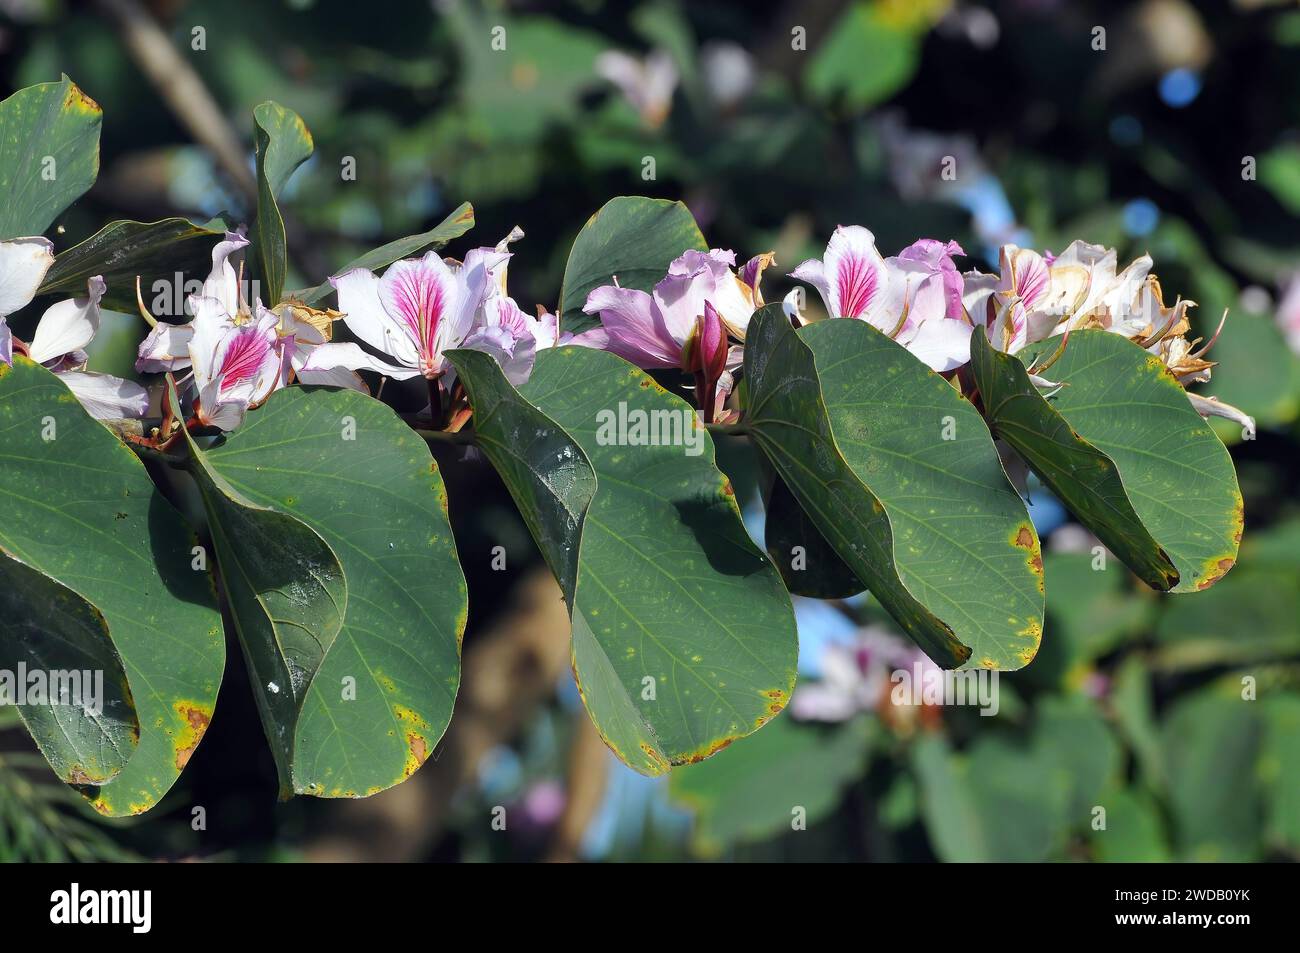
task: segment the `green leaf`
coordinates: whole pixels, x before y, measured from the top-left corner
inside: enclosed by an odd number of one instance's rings
[[[295,112],[268,100],[253,110],[256,128],[258,198],[255,229],[255,243],[261,268],[261,278],[266,292],[265,303],[270,306],[280,303],[287,270],[287,252],[284,221],[275,201],[291,175],[312,153],[314,147],[311,135],[300,117]]]
[[[908,633],[940,665],[1017,669],[1031,661],[1041,640],[1043,608],[1041,560],[1038,539],[1021,502],[1008,483],[989,433],[976,411],[951,386],[894,342],[862,321],[830,320],[794,332],[778,305],[768,305],[751,320],[744,367],[750,395],[747,423],[753,438],[827,542]]]
[[[980,328],[972,338],[972,367],[990,424],[1027,462],[1069,509],[1145,582],[1156,589],[1180,592],[1205,588],[1224,575],[1236,561],[1242,526],[1242,502],[1230,456],[1160,359],[1119,335],[1098,329],[1073,332],[1060,358],[1050,369],[1051,379],[1065,384],[1051,400],[1044,399],[1030,381],[1021,360],[994,350]],[[1045,342],[1020,353],[1025,359],[1060,342]]]
[[[611,283],[616,275],[620,286],[650,292],[656,282],[663,279],[671,262],[689,249],[707,250],[707,245],[691,213],[683,203],[650,198],[622,196],[610,200],[588,220],[572,246],[563,278],[559,308],[563,330],[578,333],[599,325],[598,318],[581,312],[589,293],[597,287]]]
[[[38,293],[85,296],[88,279],[99,274],[108,285],[103,307],[127,313],[136,313],[136,277],[140,278],[141,293],[147,306],[155,294],[154,281],[165,280],[169,300],[167,309],[155,309],[155,314],[181,316],[171,297],[175,274],[206,276],[211,267],[211,254],[214,244],[224,237],[224,231],[181,218],[170,218],[154,222],[114,221],[81,243],[57,255]]]
[[[1048,858],[1058,844],[1070,792],[1068,778],[1047,760],[996,735],[982,735],[966,753],[952,752],[943,736],[931,735],[921,738],[911,751],[914,768],[921,788],[921,805],[927,833],[936,855],[945,862],[1040,862]]]
[[[403,258],[413,256],[432,248],[440,247],[468,231],[474,224],[474,209],[469,203],[463,203],[439,224],[429,231],[395,240],[357,257],[338,271],[340,275],[357,268],[377,270]],[[311,288],[290,292],[285,296],[312,306],[333,291],[333,286],[327,281]]]
[[[1259,180],[1290,213],[1300,215],[1300,147],[1293,143],[1288,143],[1274,148],[1259,156],[1258,167]]]
[[[840,557],[804,511],[784,481],[774,473],[765,500],[765,547],[791,594],[823,599],[844,599],[861,593],[866,587]],[[766,469],[772,468],[762,457]]]
[[[40,84],[22,89],[0,103],[0,193],[5,199],[0,205],[0,240],[42,234],[57,217],[91,187],[97,177],[99,166],[99,138],[102,119],[101,108],[64,75],[60,82]]]
[[[887,14],[884,5],[860,1],[851,4],[827,31],[827,39],[818,46],[805,74],[809,90],[825,99],[842,92],[846,108],[856,111],[865,110],[888,98],[908,84],[920,64],[921,39],[929,25],[923,14],[907,19],[904,6],[897,6]]]
[[[487,353],[457,348],[447,352],[471,400],[476,441],[500,475],[568,600],[576,588],[583,521],[596,490],[596,476],[583,450],[561,427],[518,394],[505,377],[497,361]]]
[[[728,480],[716,469],[712,442],[687,405],[658,386],[649,376],[611,354],[577,346],[539,352],[531,379],[518,393],[571,437],[595,470],[597,487],[583,523],[575,590],[569,594],[573,627],[573,668],[585,703],[603,739],[625,763],[644,774],[657,775],[676,765],[699,761],[762,726],[786,705],[795,681],[797,638],[791,603],[777,573],[747,535]],[[651,421],[658,439],[648,444]]]
[[[194,752],[211,719],[224,665],[224,640],[207,573],[195,561],[193,536],[174,509],[156,490],[136,456],[85,411],[55,374],[17,355],[12,368],[0,367],[0,547],[30,568],[51,577],[89,603],[102,615],[123,665],[141,729],[140,743],[123,771],[93,793],[93,804],[101,813],[117,816],[148,811],[170,788]]]
[[[209,450],[195,452],[199,480],[236,626],[247,655],[268,738],[293,792],[330,797],[366,797],[409,777],[429,756],[450,720],[460,675],[459,650],[467,613],[466,588],[447,517],[442,480],[425,444],[382,403],[352,391],[293,387],[277,391],[240,429]]]
[[[777,719],[746,744],[734,746],[703,763],[673,772],[670,781],[671,798],[695,810],[692,846],[697,853],[712,857],[736,843],[756,842],[790,830],[795,806],[803,809],[803,819],[810,825],[827,816],[838,806],[845,789],[864,774],[874,723],[863,716],[842,726],[825,727],[796,723],[788,716]]]
[[[1116,787],[1103,794],[1098,802],[1106,811],[1104,829],[1088,828],[1088,835],[1098,861],[1106,863],[1168,863],[1171,859],[1159,811],[1152,798],[1139,789],[1127,789]]]
[[[1102,790],[1118,779],[1122,753],[1102,718],[1082,700],[1051,699],[1044,705],[1029,737],[1018,739],[984,731],[965,753],[952,752],[941,735],[924,738],[913,748],[913,765],[922,786],[922,808],[931,842],[941,859],[952,862],[1039,862],[1061,852],[1067,832],[1087,830]]]
[[[1265,736],[1259,774],[1264,784],[1268,807],[1268,837],[1273,844],[1292,851],[1300,848],[1300,696],[1285,693],[1261,701],[1265,719]]]
[[[1245,571],[1226,580],[1196,600],[1179,600],[1167,606],[1154,627],[1161,665],[1180,668],[1247,664],[1300,654],[1300,630],[1295,622],[1300,616],[1300,592],[1294,572],[1265,572],[1249,563],[1243,563]]]
[[[1037,661],[1039,666],[1049,658],[1057,661],[1060,677],[1075,678],[1093,662],[1148,626],[1151,605],[1148,600],[1133,598],[1132,576],[1118,563],[1101,564],[1091,553],[1049,552],[1044,555],[1047,596],[1047,628],[1052,634],[1051,643]]]
[[[1183,860],[1202,862],[1238,862],[1256,859],[1264,821],[1264,807],[1256,773],[1265,731],[1255,702],[1240,698],[1240,683],[1228,678],[1224,684],[1212,686],[1174,704],[1162,726],[1163,751],[1165,755],[1176,844]]]
[[[42,699],[29,698],[17,710],[44,756],[61,779],[68,784],[104,784],[124,769],[139,740],[139,723],[129,694],[124,668],[111,640],[107,622],[99,611],[67,587],[11,557],[0,546],[0,674],[0,693],[11,705],[31,682],[19,672],[43,674]],[[66,685],[73,694],[61,699],[59,685]],[[6,686],[6,675],[15,681]]]

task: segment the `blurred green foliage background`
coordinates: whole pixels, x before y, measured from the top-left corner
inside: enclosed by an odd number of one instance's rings
[[[275,773],[235,651],[213,729],[168,801],[142,821],[109,826],[91,819],[39,769],[12,724],[0,731],[0,856],[405,859],[1261,860],[1300,856],[1300,429],[1300,226],[1300,11],[1293,2],[1069,2],[1054,0],[646,3],[245,0],[0,0],[0,76],[6,91],[68,74],[105,109],[100,182],[67,216],[62,249],[114,218],[249,216],[249,198],[143,67],[122,26],[141,14],[157,24],[218,105],[227,125],[205,126],[251,162],[252,106],[272,98],[300,112],[315,136],[316,154],[289,185],[291,288],[318,282],[361,250],[432,226],[463,200],[475,204],[478,227],[448,253],[497,242],[516,223],[527,233],[511,266],[511,291],[522,306],[555,305],[568,246],[587,217],[614,194],[645,194],[686,200],[712,244],[748,256],[775,249],[767,300],[793,287],[783,273],[820,250],[835,224],[866,224],[887,256],[920,236],[961,241],[971,266],[993,271],[1003,241],[1060,251],[1075,237],[1154,257],[1167,299],[1194,298],[1202,335],[1229,309],[1213,381],[1203,388],[1257,417],[1256,440],[1224,425],[1245,494],[1246,533],[1237,569],[1207,593],[1165,598],[1144,590],[1112,559],[1098,570],[1094,543],[1032,482],[1028,488],[1045,549],[1049,616],[1041,655],[1027,670],[1003,678],[997,716],[962,708],[891,711],[887,699],[834,721],[799,720],[789,711],[753,737],[660,783],[635,777],[594,742],[567,672],[564,613],[502,488],[482,460],[464,459],[449,478],[455,528],[472,587],[465,685],[449,737],[413,781],[366,803],[275,802]],[[879,608],[862,599],[831,605],[799,601],[802,684],[832,683],[831,658],[854,652],[859,676],[879,677],[865,647],[896,639]],[[92,358],[102,370],[126,371],[143,325],[121,315]],[[762,532],[753,459],[743,443],[720,448],[756,532]],[[507,573],[488,572],[492,545],[512,554]],[[503,832],[490,823],[498,805],[510,820]]]

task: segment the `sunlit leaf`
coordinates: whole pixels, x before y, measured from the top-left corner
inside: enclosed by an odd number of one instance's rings
[[[468,231],[474,224],[474,209],[469,203],[464,203],[431,230],[395,240],[355,258],[336,272],[340,275],[357,268],[378,270],[400,259],[417,255],[433,248],[438,248]],[[309,305],[314,304],[334,291],[332,285],[327,281],[311,288],[288,292],[285,296]]]
[[[1064,385],[1047,400],[1029,380],[1022,360],[1060,342],[1043,343],[1015,357],[993,350],[979,328],[972,339],[972,366],[989,423],[1026,461],[1072,512],[1151,587],[1179,592],[1206,588],[1227,573],[1236,560],[1243,522],[1242,502],[1231,457],[1161,360],[1120,335],[1100,330],[1074,331],[1060,359],[1050,367],[1051,379]]]
[[[298,114],[274,102],[265,102],[255,108],[254,116],[256,128],[258,197],[254,241],[260,267],[264,303],[271,306],[279,303],[287,271],[287,250],[284,221],[276,201],[294,171],[311,156],[314,147],[311,135]]]
[[[563,279],[559,310],[563,330],[576,333],[598,325],[599,318],[581,312],[588,295],[596,287],[612,283],[616,276],[621,287],[649,291],[664,277],[671,262],[689,249],[706,250],[707,245],[690,211],[683,203],[642,197],[622,196],[609,201],[589,219],[577,237],[570,252]]]
[[[0,197],[0,240],[43,233],[57,217],[91,187],[99,171],[99,144],[102,110],[65,75],[60,82],[40,84],[22,89],[0,103]]]
[[[747,425],[754,439],[834,551],[926,652],[941,665],[1017,669],[1031,661],[1042,638],[1042,571],[1038,540],[1022,504],[1006,479],[991,438],[977,411],[948,384],[906,351],[863,321],[825,320],[795,333],[778,305],[769,305],[754,316],[747,341],[745,370],[750,396]]]
[[[444,485],[425,444],[383,404],[353,391],[294,388],[277,391],[238,431],[200,455],[198,475],[236,625],[246,649],[267,734],[281,764],[282,780],[297,792],[332,798],[374,794],[409,777],[430,755],[450,720],[460,676],[459,650],[466,619],[466,588],[446,514]]]
[[[573,667],[585,704],[604,740],[628,765],[645,774],[661,774],[674,765],[698,761],[758,729],[784,707],[794,686],[798,642],[790,600],[775,570],[747,535],[728,480],[715,468],[713,444],[686,403],[662,390],[649,376],[606,352],[573,347],[542,351],[521,396],[573,439],[596,473],[596,491],[584,518],[574,592],[569,593],[573,626]],[[556,464],[567,481],[574,463],[557,459]]]
[[[12,368],[0,367],[0,547],[27,566],[55,580],[94,607],[102,616],[125,671],[142,734],[136,751],[112,781],[90,792],[96,810],[114,816],[146,812],[166,793],[194,753],[211,720],[224,665],[225,645],[203,554],[179,515],[155,488],[135,454],[87,414],[65,385],[47,370],[17,355]]]

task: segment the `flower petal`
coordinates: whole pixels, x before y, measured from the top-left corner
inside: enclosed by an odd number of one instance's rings
[[[586,314],[598,314],[608,335],[607,350],[642,368],[656,368],[679,367],[682,345],[669,334],[661,319],[654,299],[647,292],[608,285],[596,288],[589,295],[583,309]]]
[[[14,313],[26,306],[34,297],[54,259],[53,244],[42,236],[16,238],[0,243],[0,318]]]
[[[135,368],[139,373],[157,373],[182,369],[190,365],[188,347],[193,334],[193,328],[189,325],[175,325],[158,322],[139,347]]]
[[[420,259],[405,259],[391,264],[378,283],[378,297],[388,317],[401,326],[417,350],[416,366],[427,375],[440,373],[442,369],[442,351],[456,329],[459,309],[463,303],[463,286],[436,252],[429,252]],[[482,279],[486,288],[486,270],[479,268]]]
[[[224,240],[215,245],[212,252],[212,270],[203,285],[201,295],[219,300],[227,313],[233,315],[238,311],[240,297],[237,272],[228,260],[230,256],[248,245],[249,241],[242,233],[227,233]]]
[[[111,375],[77,371],[66,371],[57,375],[79,400],[91,416],[100,419],[139,418],[148,414],[150,403],[148,392],[138,384]]]
[[[29,348],[29,355],[34,362],[45,363],[77,350],[84,349],[93,338],[100,324],[100,312],[99,303],[106,289],[106,284],[101,276],[94,276],[88,280],[88,297],[65,300],[50,307],[41,318]]]
[[[419,357],[416,340],[407,327],[388,314],[381,301],[379,293],[380,279],[368,270],[359,268],[328,279],[337,292],[340,311],[344,313],[343,322],[359,339],[377,350],[390,355],[398,362],[413,368],[417,366]]]
[[[941,318],[923,322],[906,346],[909,351],[935,371],[942,372],[953,370],[969,362],[970,358],[970,338],[974,328],[963,320]]]
[[[406,380],[420,375],[420,371],[414,368],[389,364],[363,350],[355,343],[331,343],[315,347],[300,371],[306,372],[325,371],[341,368],[354,371],[359,370],[372,370],[397,380]]]
[[[878,315],[885,295],[887,281],[884,260],[876,248],[873,233],[861,226],[838,226],[831,239],[824,258],[826,279],[828,287],[828,309],[833,317],[853,317],[871,320]]]

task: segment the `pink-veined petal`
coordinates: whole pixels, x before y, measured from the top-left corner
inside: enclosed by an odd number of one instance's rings
[[[378,296],[388,316],[403,327],[416,346],[418,358],[416,365],[425,376],[434,376],[443,370],[442,352],[457,319],[456,315],[463,302],[463,286],[436,252],[429,252],[423,258],[402,260],[391,264],[379,281]],[[479,269],[482,279],[486,283],[486,272]]]
[[[886,280],[884,260],[876,248],[873,233],[862,226],[838,226],[828,245],[824,260],[825,268],[824,275],[828,288],[828,307],[832,317],[864,318],[870,320],[878,313],[885,293]]]
[[[354,269],[329,280],[337,292],[339,309],[344,315],[343,321],[358,338],[375,349],[391,356],[399,363],[414,368],[419,364],[418,342],[406,325],[387,313],[379,295],[380,279],[366,269]]]
[[[8,326],[4,317],[0,317],[0,362],[8,365],[12,365],[12,334]]]

